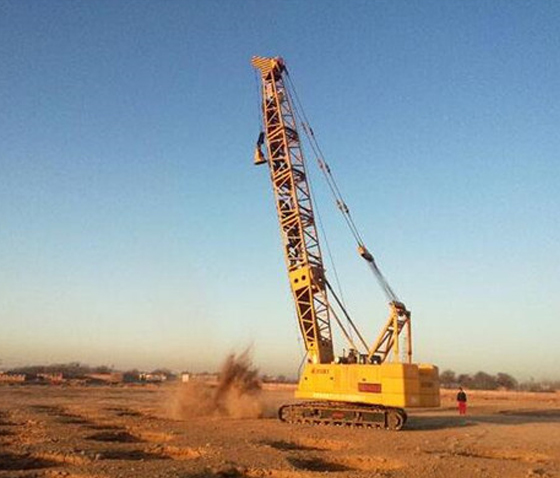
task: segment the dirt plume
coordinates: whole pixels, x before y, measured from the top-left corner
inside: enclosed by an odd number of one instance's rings
[[[233,353],[228,356],[223,363],[219,374],[217,383],[207,383],[194,380],[180,386],[177,390],[173,399],[172,410],[172,416],[176,419],[184,419],[204,416],[211,417],[256,418],[263,416],[264,407],[261,397],[261,386],[258,376],[258,369],[252,365],[250,350],[246,350],[237,355]]]

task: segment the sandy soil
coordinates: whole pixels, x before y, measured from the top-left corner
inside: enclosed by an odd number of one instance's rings
[[[341,477],[560,477],[560,394],[469,393],[469,414],[464,418],[456,415],[452,394],[444,394],[442,409],[410,411],[406,430],[395,432],[377,430],[283,424],[272,416],[278,404],[292,401],[290,389],[267,389],[262,395],[268,410],[265,418],[233,418],[196,416],[182,420],[172,418],[174,385],[140,387],[0,386],[0,477],[67,477],[71,478],[118,477],[247,477],[300,478],[324,476]]]

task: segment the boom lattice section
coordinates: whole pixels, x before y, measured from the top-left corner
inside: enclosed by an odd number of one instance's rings
[[[310,191],[306,175],[305,165],[291,99],[285,85],[283,75],[286,69],[281,58],[253,57],[252,65],[260,71],[264,133],[267,150],[267,155],[280,225],[285,258],[292,292],[294,297],[300,327],[308,355],[308,360],[313,363],[331,363],[334,357],[328,299],[326,289],[323,264],[314,217]]]

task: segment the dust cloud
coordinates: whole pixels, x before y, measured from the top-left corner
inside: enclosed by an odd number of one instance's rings
[[[171,414],[174,419],[185,419],[199,417],[260,418],[265,412],[265,405],[262,399],[261,386],[258,376],[258,369],[252,363],[250,351],[248,349],[237,355],[232,353],[225,360],[218,375],[217,383],[201,382],[194,380],[180,385],[171,400]]]

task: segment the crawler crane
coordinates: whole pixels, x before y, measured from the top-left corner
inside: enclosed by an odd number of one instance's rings
[[[259,73],[263,129],[257,142],[254,164],[267,164],[270,171],[289,281],[306,352],[306,359],[295,396],[305,400],[300,403],[281,406],[278,417],[285,422],[379,427],[396,430],[404,426],[407,416],[404,408],[439,406],[439,379],[436,365],[412,363],[411,314],[395,294],[381,273],[373,257],[364,244],[318,145],[301,109],[285,64],[282,58],[253,57],[252,64]],[[356,240],[359,253],[371,268],[388,298],[390,313],[387,322],[373,345],[368,346],[326,277],[316,225],[312,201],[297,123],[302,125],[338,205]],[[349,345],[348,352],[335,357],[331,325],[335,321]],[[342,317],[348,321],[343,325]]]

